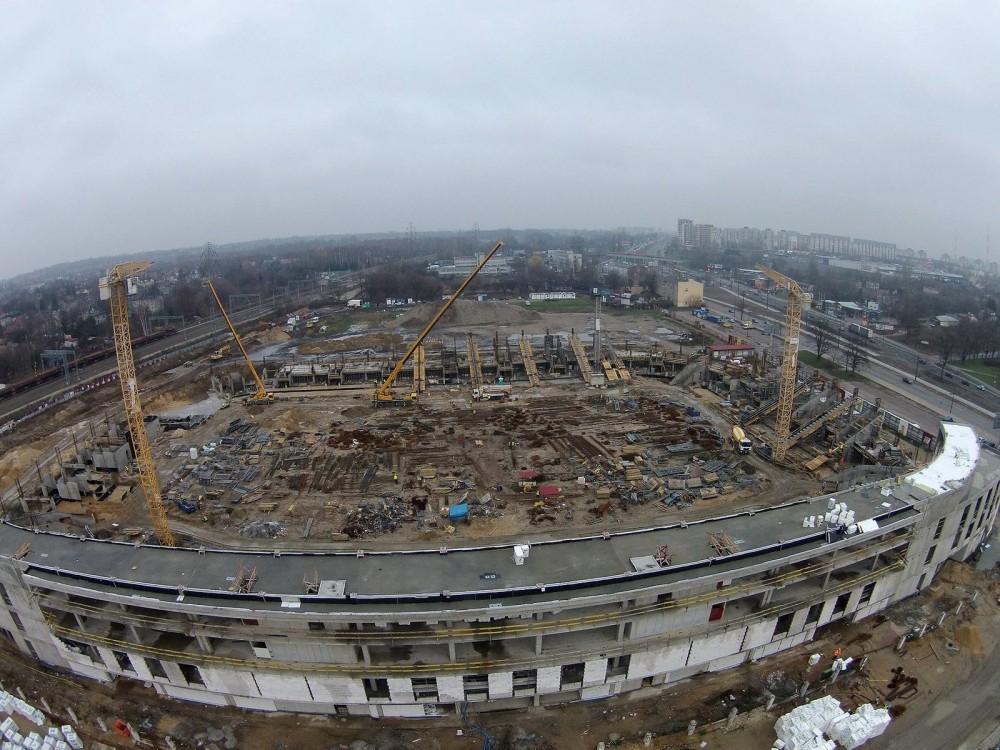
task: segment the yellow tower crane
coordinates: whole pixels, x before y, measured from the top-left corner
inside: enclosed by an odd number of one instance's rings
[[[137,291],[136,275],[151,266],[151,262],[129,262],[115,265],[100,282],[101,299],[110,299],[111,314],[119,377],[122,390],[125,413],[134,449],[138,473],[155,534],[160,545],[173,547],[175,543],[167,518],[141,406],[130,332],[127,295]]]
[[[451,307],[456,300],[500,248],[504,246],[504,242],[498,241],[450,297],[418,336],[398,362],[384,382],[375,389],[373,396],[374,405],[404,405],[416,403],[418,395],[414,390],[406,394],[398,395],[393,391],[392,387],[406,363],[434,327]]]
[[[795,281],[769,267],[759,264],[755,267],[778,285],[787,288],[788,292],[786,308],[786,330],[782,363],[782,375],[777,406],[773,458],[775,462],[783,462],[790,446],[791,420],[795,395],[803,298],[803,292]]]
[[[205,280],[225,320],[236,343],[244,357],[256,385],[256,393],[246,399],[247,405],[256,405],[269,404],[275,401],[274,395],[267,390],[244,346],[221,301],[211,281]]]

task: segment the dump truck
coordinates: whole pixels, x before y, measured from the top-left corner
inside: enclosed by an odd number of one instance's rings
[[[512,391],[511,385],[504,385],[484,384],[481,388],[473,389],[472,394],[474,400],[478,401],[483,400],[499,399],[510,398]]]
[[[752,442],[747,436],[743,429],[738,425],[734,425],[732,429],[732,437],[737,449],[740,454],[748,454],[752,447]]]

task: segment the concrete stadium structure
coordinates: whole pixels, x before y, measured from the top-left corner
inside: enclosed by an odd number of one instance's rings
[[[0,629],[26,654],[45,664],[99,681],[133,679],[150,683],[163,695],[194,702],[257,709],[356,715],[420,717],[458,711],[463,702],[478,702],[477,710],[505,709],[611,696],[757,660],[814,639],[817,629],[837,619],[862,619],[928,586],[946,559],[963,559],[976,550],[995,522],[1000,482],[1000,457],[981,449],[971,427],[943,423],[937,455],[927,467],[903,477],[814,498],[792,499],[776,506],[684,524],[531,543],[526,551],[511,544],[401,551],[257,552],[167,548],[100,541],[0,524]]]

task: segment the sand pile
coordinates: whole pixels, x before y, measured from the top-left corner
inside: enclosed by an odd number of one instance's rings
[[[527,310],[519,306],[501,302],[482,302],[460,299],[455,302],[451,308],[439,322],[438,326],[456,326],[517,325],[541,320],[541,315],[534,311]],[[440,303],[424,303],[409,310],[397,319],[398,326],[410,329],[420,330],[428,324],[440,308]]]
[[[384,351],[401,348],[403,341],[403,337],[394,333],[373,333],[332,340],[316,340],[303,343],[297,346],[298,353],[304,355],[318,355],[360,351],[368,349],[379,351]]]
[[[964,623],[955,628],[955,640],[961,645],[970,651],[974,654],[982,654],[983,650],[982,635],[978,627],[972,624]]]
[[[42,456],[42,450],[30,447],[22,447],[8,450],[0,461],[0,481],[5,485],[12,483],[15,478],[19,478]]]

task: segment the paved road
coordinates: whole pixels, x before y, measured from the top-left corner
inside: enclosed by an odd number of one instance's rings
[[[924,716],[915,721],[908,714],[900,722],[892,724],[883,736],[870,741],[865,747],[871,750],[967,750],[993,750],[997,728],[1000,724],[1000,648],[973,661],[974,665],[968,677],[954,686],[939,693]]]

